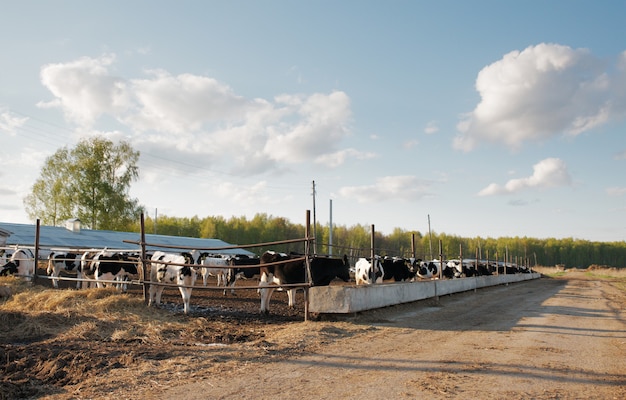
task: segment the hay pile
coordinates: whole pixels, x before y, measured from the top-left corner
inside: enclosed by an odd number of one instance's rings
[[[193,373],[193,363],[186,362],[198,352],[188,350],[193,346],[221,343],[225,344],[258,340],[264,337],[264,332],[237,325],[236,321],[212,321],[202,317],[194,318],[145,305],[141,296],[120,293],[113,289],[59,290],[26,283],[18,278],[2,277],[0,285],[10,288],[12,294],[8,299],[0,300],[0,399],[28,398],[50,395],[85,397],[85,392],[99,386],[101,391],[112,384],[108,378],[122,371],[127,375],[129,371],[133,373],[131,383],[137,383],[158,372],[164,377],[182,372]]]

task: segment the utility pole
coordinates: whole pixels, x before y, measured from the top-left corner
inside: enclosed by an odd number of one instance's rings
[[[329,204],[330,208],[329,221],[329,244],[328,249],[329,255],[331,255],[332,257],[333,251],[333,230],[332,209],[332,199],[330,199],[330,203]]]
[[[316,248],[317,242],[316,237],[317,239],[316,230],[316,208],[315,203],[316,195],[315,182],[313,179],[312,184],[313,208],[313,234],[314,238],[313,243],[313,254],[316,255],[317,253]]]
[[[432,236],[430,220],[430,216],[428,213],[428,223],[429,237],[430,255],[430,260],[432,260],[434,259],[432,243]]]

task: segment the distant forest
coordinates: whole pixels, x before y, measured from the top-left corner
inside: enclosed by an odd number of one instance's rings
[[[616,242],[594,242],[572,238],[558,239],[554,238],[542,239],[523,237],[502,237],[498,238],[482,237],[467,238],[443,233],[410,231],[397,228],[390,234],[374,233],[375,254],[392,256],[409,257],[413,255],[424,260],[439,257],[441,244],[441,253],[446,259],[458,258],[462,250],[462,258],[477,258],[504,261],[505,254],[512,263],[547,266],[562,265],[568,268],[585,268],[591,265],[603,265],[617,267],[626,267],[626,241]],[[260,213],[249,220],[243,216],[226,219],[221,216],[183,218],[164,216],[159,216],[155,227],[154,219],[147,217],[144,222],[146,233],[156,233],[164,235],[219,239],[229,243],[241,245],[273,242],[282,240],[304,238],[305,224],[295,224],[284,218]],[[332,246],[330,246],[329,225],[311,226],[311,236],[315,234],[315,252],[319,254],[348,255],[354,257],[369,256],[371,244],[371,226],[357,225],[351,226],[333,225]],[[259,255],[266,250],[303,252],[303,243],[293,243],[247,249]],[[139,233],[140,227],[138,222],[132,229]]]

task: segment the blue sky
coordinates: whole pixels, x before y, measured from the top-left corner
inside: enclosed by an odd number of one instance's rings
[[[306,209],[312,209],[312,181],[316,182],[316,216],[319,223],[328,223],[331,198],[335,225],[374,224],[376,229],[388,234],[396,227],[427,232],[429,214],[433,231],[462,236],[561,238],[569,237],[598,241],[623,241],[626,231],[626,2],[576,1],[94,1],[3,1],[0,19],[0,138],[4,154],[0,159],[0,221],[29,223],[22,201],[38,177],[45,158],[63,146],[73,147],[80,138],[95,135],[130,142],[140,153],[140,179],[130,191],[149,212],[181,217],[220,215],[227,217],[265,213],[303,223]]]

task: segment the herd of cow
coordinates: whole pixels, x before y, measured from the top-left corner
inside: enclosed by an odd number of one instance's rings
[[[178,253],[157,251],[149,255],[150,284],[149,295],[149,305],[160,304],[163,288],[168,285],[175,285],[181,293],[185,314],[189,313],[191,292],[199,275],[203,277],[203,285],[207,287],[209,275],[216,276],[218,287],[224,286],[224,296],[229,288],[234,293],[233,287],[237,279],[259,277],[260,313],[269,313],[270,298],[275,288],[280,287],[287,292],[289,307],[295,306],[295,291],[304,285],[325,286],[336,278],[350,283],[353,274],[356,285],[366,285],[392,281],[396,282],[443,278],[457,278],[484,275],[521,273],[532,272],[528,268],[500,262],[475,260],[423,261],[417,258],[383,257],[359,258],[352,269],[346,255],[341,258],[322,256],[307,257],[303,254],[289,254],[267,251],[257,258],[243,255],[223,255],[194,250]],[[141,277],[142,269],[141,254],[133,252],[109,251],[105,249],[100,251],[74,252],[51,252],[48,257],[47,273],[51,278],[54,287],[58,288],[59,277],[62,271],[77,271],[77,288],[87,288],[91,284],[98,287],[115,285],[123,291],[130,280]],[[35,274],[34,255],[30,249],[17,249],[8,259],[0,260],[0,275],[12,274],[31,277]],[[310,273],[310,280],[307,280],[307,267]]]

